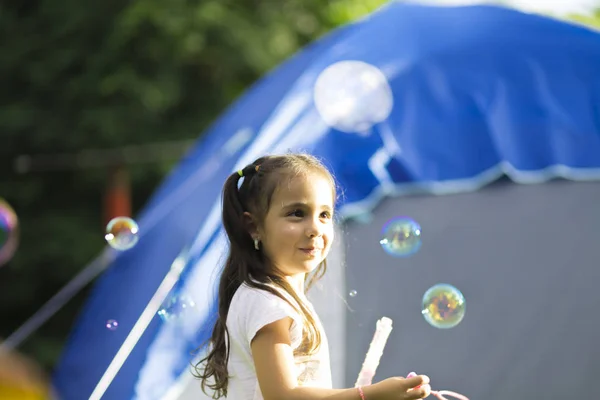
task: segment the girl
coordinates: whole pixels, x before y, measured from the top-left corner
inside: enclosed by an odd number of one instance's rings
[[[366,400],[419,399],[429,396],[429,377],[391,378],[366,387],[336,390],[332,389],[327,337],[313,307],[305,295],[312,284],[322,277],[326,269],[326,258],[334,237],[333,218],[336,190],[332,174],[314,157],[305,153],[263,157],[227,178],[223,191],[222,221],[229,240],[229,254],[220,279],[218,298],[218,317],[209,344],[209,352],[195,367],[205,393],[208,388],[212,390],[214,400],[223,397],[234,400],[309,400],[313,399]]]

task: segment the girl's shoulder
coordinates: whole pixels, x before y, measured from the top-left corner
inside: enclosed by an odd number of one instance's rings
[[[284,290],[271,284],[267,285],[282,296],[279,296],[273,293],[263,289],[254,287],[243,282],[234,294],[228,311],[229,316],[243,319],[248,318],[260,320],[263,316],[282,315],[289,316],[296,321],[302,321],[299,311],[300,309],[294,299]]]
[[[289,303],[278,296],[265,290],[253,287],[243,283],[237,290],[234,295],[229,310],[227,320],[228,327],[232,335],[236,335],[243,338],[244,342],[250,343],[259,329],[266,325],[282,318],[288,317],[292,318],[291,337],[294,349],[300,344],[302,337],[302,319],[300,315]]]
[[[279,306],[282,304],[289,304],[280,297],[266,290],[250,286],[246,283],[242,283],[235,293],[230,306],[239,305],[245,306],[242,308],[253,307],[257,307],[261,306],[265,307],[272,306]],[[283,290],[273,285],[268,284],[268,286],[276,291],[293,304],[293,298]]]

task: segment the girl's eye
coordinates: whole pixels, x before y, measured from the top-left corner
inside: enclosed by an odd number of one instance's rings
[[[303,218],[305,215],[304,211],[297,209],[299,210],[295,210],[288,214],[288,216],[291,216],[299,218]],[[332,217],[330,212],[329,211],[325,211],[320,214],[320,218],[331,219]]]
[[[303,217],[304,214],[303,214],[302,210],[296,210],[292,211],[289,215],[289,216],[300,217],[300,218]]]

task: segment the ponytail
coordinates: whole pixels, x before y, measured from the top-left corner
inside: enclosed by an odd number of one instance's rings
[[[247,280],[249,273],[247,259],[254,259],[252,264],[263,263],[262,254],[254,250],[252,241],[247,231],[243,221],[244,212],[248,209],[241,196],[238,187],[241,178],[245,177],[243,185],[248,185],[253,173],[257,172],[258,168],[251,166],[230,175],[224,183],[222,194],[222,222],[228,238],[230,249],[228,258],[220,278],[218,290],[218,305],[217,318],[209,342],[211,346],[207,355],[195,365],[195,376],[201,380],[201,386],[204,393],[209,389],[213,391],[213,400],[227,395],[228,379],[229,379],[227,365],[229,357],[230,342],[226,322],[229,309],[233,296],[242,283]]]

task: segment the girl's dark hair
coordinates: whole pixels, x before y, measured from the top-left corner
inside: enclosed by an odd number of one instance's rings
[[[213,391],[212,399],[217,399],[227,395],[228,381],[229,337],[226,323],[231,301],[237,289],[244,283],[251,287],[266,291],[279,297],[290,304],[303,318],[304,326],[301,345],[294,351],[294,355],[311,355],[321,346],[321,338],[315,319],[287,281],[273,267],[262,251],[256,251],[251,237],[244,222],[243,212],[250,212],[259,223],[263,221],[270,207],[273,194],[276,189],[285,179],[312,172],[320,173],[331,182],[334,201],[336,197],[336,185],[333,177],[326,167],[315,157],[307,154],[286,154],[282,155],[261,157],[241,171],[244,179],[238,190],[241,175],[237,172],[229,176],[224,185],[222,196],[222,221],[229,240],[229,253],[220,279],[218,293],[218,315],[209,343],[208,354],[195,365],[196,377],[201,379],[202,390],[206,394],[207,387]],[[326,268],[325,259],[312,274],[306,276],[305,292],[324,275]],[[293,298],[296,304],[293,304],[272,286],[283,290]]]

